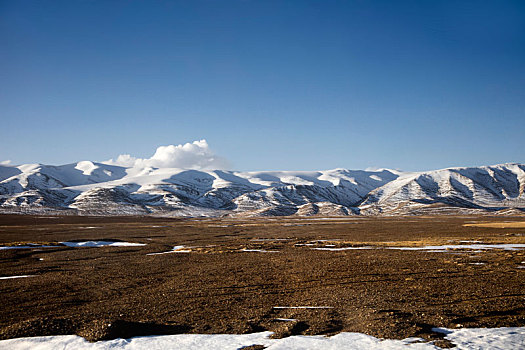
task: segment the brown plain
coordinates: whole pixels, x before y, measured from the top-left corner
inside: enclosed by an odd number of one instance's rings
[[[456,244],[466,241],[489,243],[525,243],[524,217],[438,217],[338,218],[174,219],[143,217],[48,217],[1,215],[0,220],[0,245],[51,244],[71,240],[116,240],[147,244],[133,247],[74,248],[64,247],[0,250],[0,276],[34,275],[34,277],[0,280],[0,338],[62,334],[77,334],[93,340],[154,334],[197,333],[246,333],[270,330],[278,337],[300,334],[311,335],[318,334],[331,335],[343,331],[361,332],[383,338],[403,338],[414,336],[435,339],[441,335],[432,331],[433,327],[480,327],[525,326],[525,250],[451,250],[446,252],[408,251],[382,248],[390,246],[414,246]],[[276,306],[328,306],[323,309],[281,309]],[[147,255],[153,253],[166,252],[182,245],[192,252]],[[375,248],[328,251],[313,248],[349,248]]]

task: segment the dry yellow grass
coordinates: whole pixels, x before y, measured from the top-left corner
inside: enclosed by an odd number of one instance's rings
[[[522,221],[518,222],[498,222],[478,223],[465,224],[462,226],[471,227],[476,227],[497,228],[525,228],[525,221]]]

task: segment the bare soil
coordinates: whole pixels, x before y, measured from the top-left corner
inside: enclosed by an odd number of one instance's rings
[[[33,277],[0,280],[0,338],[65,334],[78,334],[92,341],[140,335],[190,333],[248,333],[266,330],[275,331],[275,336],[333,334],[343,331],[360,332],[383,338],[403,338],[414,336],[435,339],[440,336],[431,328],[525,326],[525,250],[451,250],[446,252],[412,251],[384,248],[391,247],[460,244],[465,240],[487,243],[525,243],[525,228],[521,225],[492,225],[501,222],[523,222],[523,217],[430,217],[344,218],[190,219],[166,219],[147,217],[49,217],[0,215],[0,246],[35,244],[55,245],[64,240],[113,240],[147,244],[135,247],[73,248],[64,247],[0,250],[0,276],[34,275]],[[186,253],[148,254],[166,252],[179,245],[185,246]],[[375,248],[329,251],[312,248],[370,247]],[[307,306],[319,308],[282,308]]]

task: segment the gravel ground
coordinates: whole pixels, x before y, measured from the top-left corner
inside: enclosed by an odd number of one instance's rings
[[[91,341],[141,335],[191,333],[248,333],[269,330],[275,332],[275,336],[333,334],[343,331],[365,333],[376,337],[401,339],[413,336],[435,339],[443,335],[432,332],[432,328],[525,326],[525,249],[503,250],[450,249],[445,252],[389,249],[393,247],[414,247],[461,244],[525,244],[525,228],[518,225],[491,227],[463,226],[471,223],[524,222],[525,217],[437,217],[339,218],[191,219],[167,219],[147,217],[49,217],[0,215],[0,247],[39,244],[46,248],[0,249],[0,277],[27,276],[0,280],[0,338],[66,334],[78,334]],[[142,246],[68,247],[59,244],[64,241],[114,241],[146,244]],[[440,346],[450,345],[444,340]]]

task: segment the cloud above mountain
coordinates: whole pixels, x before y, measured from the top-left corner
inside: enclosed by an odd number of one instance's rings
[[[194,142],[176,145],[159,146],[151,158],[137,158],[127,154],[121,154],[115,160],[111,159],[102,163],[114,165],[129,167],[137,167],[142,168],[146,167],[167,168],[202,169],[225,169],[229,168],[229,162],[224,158],[216,155],[210,148],[206,140],[202,139]]]

